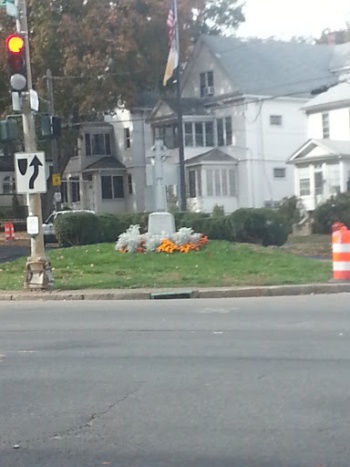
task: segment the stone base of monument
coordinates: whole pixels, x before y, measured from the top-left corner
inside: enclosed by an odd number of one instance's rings
[[[148,233],[152,235],[158,235],[164,233],[169,234],[175,233],[175,220],[173,214],[166,212],[154,212],[149,215],[148,224]]]

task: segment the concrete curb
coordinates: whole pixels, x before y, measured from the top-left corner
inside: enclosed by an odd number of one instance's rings
[[[346,293],[350,293],[350,282],[341,283],[310,284],[296,285],[264,286],[213,288],[201,288],[188,290],[180,289],[162,289],[108,290],[88,290],[66,291],[38,292],[40,291],[24,292],[0,292],[0,301],[29,301],[33,300],[50,301],[94,300],[140,300],[163,299],[198,298],[228,298],[251,297],[266,297],[291,296],[317,294],[325,294]]]

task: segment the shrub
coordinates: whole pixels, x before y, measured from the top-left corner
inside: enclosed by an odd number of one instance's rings
[[[289,225],[287,220],[275,210],[264,208],[259,209],[249,208],[241,208],[236,211],[230,216],[232,224],[232,232],[234,240],[238,242],[258,244],[265,246],[274,245],[280,246],[286,242],[289,232]]]
[[[216,204],[213,209],[212,213],[212,217],[220,217],[225,216],[225,211],[223,206],[220,206]]]
[[[57,217],[54,226],[57,239],[60,245],[65,246],[71,246],[91,244],[100,242],[102,237],[99,219],[94,213],[80,212],[75,213],[71,212]]]
[[[124,232],[132,225],[140,225],[140,232],[146,232],[148,227],[148,213],[131,213],[109,214],[105,213],[98,216],[100,224],[101,236],[101,242],[116,242],[119,236]]]
[[[292,233],[293,225],[299,223],[302,217],[303,206],[302,205],[301,200],[295,196],[287,197],[282,199],[279,206],[277,211],[283,216],[287,219],[290,228],[289,232]]]
[[[314,211],[312,217],[313,224],[312,225],[313,233],[326,234],[330,234],[332,230],[332,224],[336,222],[343,222],[349,229],[350,225],[350,193],[341,193],[336,196],[331,198],[317,207]]]

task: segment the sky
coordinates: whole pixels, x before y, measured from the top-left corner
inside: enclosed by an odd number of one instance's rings
[[[346,26],[346,21],[350,21],[350,0],[245,0],[245,11],[246,22],[240,25],[236,35],[243,37],[253,36],[265,38],[274,36],[277,38],[289,40],[292,36],[320,37],[323,30],[329,28],[332,30],[341,29]]]

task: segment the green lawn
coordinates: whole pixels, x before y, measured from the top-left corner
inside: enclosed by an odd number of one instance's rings
[[[277,248],[266,248],[243,244],[237,244],[221,241],[211,241],[199,252],[167,254],[161,253],[135,254],[123,254],[114,251],[114,244],[104,244],[53,250],[49,255],[53,269],[55,289],[72,290],[82,288],[111,288],[174,287],[255,285],[270,285],[326,282],[332,277],[331,263],[298,257]],[[25,258],[0,265],[0,290],[18,290],[22,289]]]

